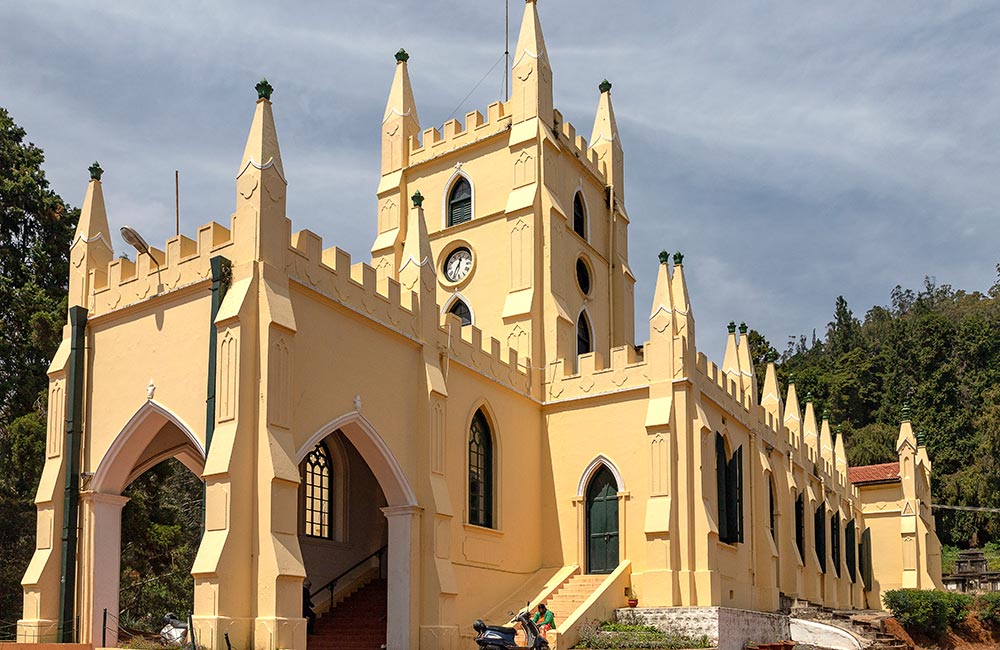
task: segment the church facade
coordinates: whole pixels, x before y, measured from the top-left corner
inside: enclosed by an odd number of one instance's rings
[[[731,324],[721,367],[698,352],[682,253],[634,262],[657,269],[648,341],[637,347],[622,148],[607,81],[602,83],[589,141],[553,108],[551,71],[535,1],[527,0],[513,63],[511,100],[422,131],[403,53],[399,52],[384,118],[376,236],[369,263],[357,262],[310,231],[294,231],[285,210],[287,187],[267,83],[262,81],[236,183],[236,208],[227,227],[214,222],[139,253],[135,262],[113,256],[99,170],[95,163],[71,253],[69,323],[51,366],[46,461],[38,495],[37,549],[23,579],[24,605],[19,641],[114,642],[102,617],[117,615],[123,491],[135,478],[164,459],[176,458],[205,480],[204,535],[194,565],[193,623],[197,643],[207,648],[307,648],[302,582],[311,581],[321,610],[334,607],[367,580],[385,579],[388,649],[467,647],[473,619],[506,620],[506,611],[528,602],[562,603],[555,645],[569,648],[581,621],[605,618],[632,597],[643,607],[727,607],[772,613],[795,599],[837,608],[879,608],[882,590],[898,587],[940,588],[940,551],[930,510],[930,461],[904,415],[897,444],[900,464],[851,479],[843,442],[810,400],[779,388],[773,363],[759,391],[744,326]]]

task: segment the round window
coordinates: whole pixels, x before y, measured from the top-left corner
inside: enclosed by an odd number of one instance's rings
[[[591,281],[589,268],[582,258],[579,258],[576,263],[576,273],[579,287],[585,295],[589,295],[591,287]]]

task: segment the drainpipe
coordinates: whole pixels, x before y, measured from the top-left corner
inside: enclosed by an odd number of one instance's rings
[[[74,306],[69,309],[69,319],[71,328],[68,382],[67,389],[69,405],[65,428],[65,482],[58,634],[59,642],[72,643],[75,639],[75,600],[76,590],[80,460],[82,444],[82,430],[87,312],[83,306]]]
[[[231,261],[222,256],[214,256],[210,260],[212,278],[211,293],[211,313],[209,327],[209,343],[206,411],[206,435],[205,450],[207,455],[214,433],[215,419],[217,356],[217,330],[214,323],[231,281]]]
[[[214,323],[231,282],[231,261],[222,256],[214,256],[210,260],[212,282],[211,289],[211,309],[209,327],[208,366],[207,380],[205,453],[207,457],[214,433],[215,421],[217,358],[217,329]],[[203,481],[202,514],[202,535],[205,528],[205,515],[206,487]]]

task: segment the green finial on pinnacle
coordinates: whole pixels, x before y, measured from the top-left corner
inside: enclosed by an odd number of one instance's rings
[[[907,422],[910,421],[910,408],[908,403],[904,403],[902,409],[902,420]]]
[[[745,322],[741,322],[739,328],[740,333],[742,334],[746,334],[748,330],[748,328]]]
[[[834,441],[836,441],[842,434],[841,427],[842,426],[838,425],[834,428]]]
[[[788,378],[788,384],[790,385],[794,385],[795,383],[795,374],[793,373],[789,373]]]
[[[769,363],[773,363],[777,361],[779,357],[778,351],[771,349],[766,354],[766,361]]]
[[[734,321],[730,321],[730,322],[727,327],[728,331],[730,334],[734,334],[736,330],[736,326]]]
[[[421,208],[424,198],[418,189],[411,197],[414,207]]]
[[[263,99],[270,100],[271,95],[273,92],[273,88],[265,78],[262,78],[262,80],[256,84],[255,88],[258,94],[258,99]]]
[[[658,255],[660,263],[665,265],[669,263],[670,252],[663,250]]]
[[[813,395],[811,391],[807,392],[805,401],[808,403],[812,403],[813,401]]]
[[[100,181],[104,170],[102,169],[96,160],[89,168],[90,175],[92,180]]]
[[[825,406],[822,412],[822,420],[827,421],[829,420],[829,410]]]
[[[400,48],[395,55],[395,60],[396,58],[397,63],[404,63],[408,61],[409,57],[408,53],[402,48]]]
[[[683,264],[684,254],[679,251],[674,254],[673,259],[675,265],[681,265]]]
[[[916,433],[916,438],[918,447],[923,447],[926,443],[926,433],[922,429],[918,429]]]
[[[599,89],[601,93],[606,93],[610,91],[612,87],[612,83],[605,79],[599,84]]]

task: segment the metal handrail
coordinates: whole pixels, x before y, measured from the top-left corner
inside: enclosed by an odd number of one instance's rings
[[[374,557],[378,557],[379,561],[379,568],[381,573],[382,557],[387,551],[387,545],[382,547],[363,558],[349,568],[345,570],[325,584],[314,591],[310,593],[310,598],[317,595],[325,590],[329,590],[332,600],[335,587],[337,582],[345,576],[367,562]]]

